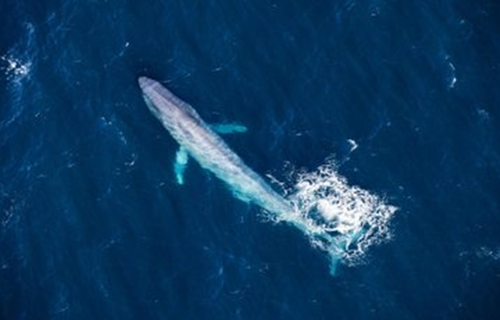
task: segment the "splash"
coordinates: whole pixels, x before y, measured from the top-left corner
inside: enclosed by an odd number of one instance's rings
[[[397,208],[385,203],[383,199],[359,187],[349,185],[346,179],[337,173],[335,162],[330,161],[313,172],[292,172],[292,179],[297,182],[288,192],[287,198],[295,207],[295,212],[277,216],[273,219],[278,222],[286,222],[297,227],[305,233],[313,246],[326,252],[330,257],[330,272],[334,275],[339,261],[348,265],[356,265],[362,262],[368,248],[374,245],[388,240],[391,236],[389,228],[389,222]]]

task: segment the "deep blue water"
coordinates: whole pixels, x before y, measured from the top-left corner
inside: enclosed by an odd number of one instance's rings
[[[0,319],[496,319],[500,318],[500,76],[500,5],[496,1],[432,0],[230,1],[120,1],[4,0],[0,2]],[[309,244],[301,233],[289,226],[267,222],[258,208],[236,199],[219,180],[193,162],[187,170],[185,186],[177,186],[171,167],[178,145],[146,108],[137,84],[138,75],[147,75],[160,81],[193,106],[207,122],[235,121],[249,127],[248,133],[223,137],[248,165],[264,177],[267,173],[288,185],[291,167],[311,171],[332,158],[347,181],[379,195],[398,208],[389,225],[391,240],[371,247],[358,265],[340,265],[335,276],[330,275],[327,257]],[[358,147],[353,151],[349,140],[355,141]]]

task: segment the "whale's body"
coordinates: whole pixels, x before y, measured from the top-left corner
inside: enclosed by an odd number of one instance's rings
[[[210,171],[227,184],[233,193],[240,199],[254,203],[266,210],[278,215],[293,212],[292,205],[276,192],[256,173],[245,164],[228,146],[217,133],[216,133],[205,123],[191,106],[177,97],[158,82],[146,77],[140,77],[138,81],[148,106],[152,112],[162,123],[172,136],[179,144],[182,150],[197,161],[203,168]],[[178,152],[178,160],[186,162],[186,157],[180,157]]]

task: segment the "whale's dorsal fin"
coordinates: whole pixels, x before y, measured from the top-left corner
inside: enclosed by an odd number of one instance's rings
[[[184,172],[186,168],[186,166],[188,162],[188,154],[185,148],[181,146],[180,145],[179,149],[176,154],[174,166],[174,170],[176,177],[177,183],[181,186],[184,182]]]
[[[184,172],[185,172],[189,157],[187,151],[184,147],[180,146],[176,154],[174,165],[174,170],[177,182],[180,186],[184,184]],[[247,131],[246,127],[240,124],[232,123],[222,123],[218,124],[209,125],[211,129],[220,134],[243,133]]]
[[[222,123],[218,124],[214,124],[210,125],[210,128],[216,132],[220,134],[239,133],[243,133],[247,131],[246,127],[240,124],[234,123]]]

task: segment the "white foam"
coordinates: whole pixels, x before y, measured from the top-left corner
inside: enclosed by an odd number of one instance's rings
[[[455,83],[456,85],[457,79],[455,73],[456,68],[455,67],[453,64],[454,63],[449,62],[448,65],[450,69],[450,78],[448,86],[448,88],[452,89],[455,88]]]
[[[20,38],[18,43],[12,47],[4,54],[0,56],[0,69],[5,75],[7,80],[20,88],[22,86],[21,81],[29,78],[31,74],[33,62],[36,56],[37,48],[35,40],[35,27],[30,23],[22,23],[25,30]]]
[[[331,272],[334,273],[338,262],[354,265],[361,263],[369,247],[390,239],[389,221],[396,211],[396,207],[386,204],[383,199],[359,187],[349,185],[346,179],[337,173],[335,162],[330,162],[321,166],[315,172],[291,172],[292,177],[296,182],[293,188],[288,191],[288,198],[297,210],[293,213],[277,216],[274,220],[290,223],[302,230],[308,237],[312,245],[326,251],[331,261]]]
[[[11,97],[10,105],[12,106],[12,110],[7,118],[0,121],[1,126],[7,127],[12,123],[17,120],[22,113],[25,105],[22,101],[24,86],[24,82],[30,78],[32,65],[31,60],[25,59],[23,54],[18,55],[11,53],[10,53],[0,56],[0,70],[5,76],[9,83],[8,87]],[[11,52],[15,52],[17,50],[12,49]]]
[[[23,78],[28,75],[31,69],[31,62],[24,62],[17,58],[7,55],[3,55],[5,56],[0,56],[0,61],[2,61],[5,66],[2,66],[6,76],[11,79],[19,79]]]
[[[449,55],[445,55],[445,61],[446,59],[448,70],[447,68],[446,76],[448,84],[447,85],[448,89],[454,89],[456,85],[457,81],[456,72],[456,68],[452,61],[451,63],[451,58]]]
[[[347,140],[350,146],[350,148],[349,152],[352,152],[358,148],[358,145],[355,140],[351,139],[349,139]]]

